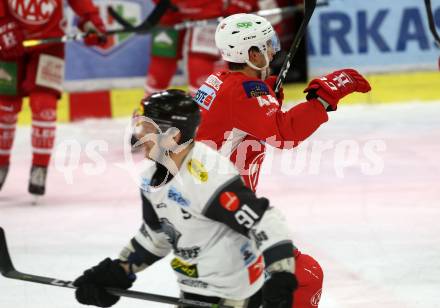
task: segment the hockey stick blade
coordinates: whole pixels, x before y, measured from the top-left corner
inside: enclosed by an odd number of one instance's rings
[[[305,34],[307,30],[307,27],[317,5],[317,0],[305,0],[304,18],[303,19],[296,35],[284,62],[276,81],[274,90],[277,95],[286,77],[289,70],[294,57],[298,49],[302,39]]]
[[[15,270],[11,261],[7,246],[5,234],[3,228],[0,227],[0,273],[5,276],[10,272]]]
[[[5,277],[18,280],[66,288],[76,289],[72,281],[64,280],[41,276],[19,272],[13,266],[9,253],[4,230],[0,226],[0,273]],[[195,307],[216,308],[233,308],[233,307],[210,303],[173,297],[155,294],[111,288],[106,288],[106,291],[116,296],[126,297],[174,305],[186,305]]]
[[[139,26],[134,27],[126,20],[116,12],[113,8],[109,7],[108,12],[116,21],[125,28],[114,30],[108,31],[106,34],[108,35],[127,32],[141,33],[145,33],[149,31],[158,24],[161,18],[167,11],[171,4],[170,0],[162,0],[155,6],[153,10],[143,22]]]

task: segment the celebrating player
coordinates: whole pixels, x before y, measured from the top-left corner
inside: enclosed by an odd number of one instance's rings
[[[283,95],[282,90],[277,98],[272,89],[276,80],[275,76],[269,76],[269,64],[275,54],[279,49],[279,40],[272,26],[265,18],[250,14],[236,14],[225,19],[218,25],[215,36],[216,44],[230,69],[210,75],[196,93],[195,98],[202,109],[202,121],[196,139],[209,143],[233,161],[251,190],[256,190],[261,165],[263,161],[266,143],[279,148],[292,148],[310,136],[320,125],[328,120],[327,111],[335,110],[340,99],[353,92],[368,92],[370,88],[369,83],[356,70],[346,69],[334,72],[321,78],[313,79],[303,92],[307,92],[307,101],[291,108],[285,112],[281,110]]]
[[[34,0],[1,0],[0,5],[0,190],[3,185],[9,170],[10,154],[14,138],[17,120],[17,115],[21,110],[23,97],[29,96],[32,113],[32,145],[33,157],[28,189],[31,194],[38,195],[43,195],[45,191],[47,171],[55,137],[57,101],[61,95],[64,72],[64,44],[42,45],[24,50],[23,41],[29,39],[39,39],[62,36],[64,32],[63,1],[59,0],[42,1]],[[80,16],[79,27],[84,31],[95,34],[89,35],[84,42],[89,45],[99,44],[105,42],[99,34],[106,31],[97,9],[90,0],[69,0],[70,7]]]
[[[294,271],[295,267],[294,248],[283,216],[264,198],[257,198],[252,190],[245,186],[242,179],[230,160],[204,144],[192,141],[201,118],[199,108],[190,96],[179,90],[169,90],[154,94],[143,101],[144,122],[142,142],[148,158],[156,162],[151,169],[143,173],[141,191],[143,210],[143,223],[137,235],[129,241],[116,260],[106,259],[88,270],[74,282],[77,300],[83,304],[108,307],[116,303],[119,298],[106,292],[103,287],[130,288],[135,279],[135,273],[143,270],[173,251],[174,257],[170,263],[177,277],[183,298],[226,305],[237,308],[258,308],[262,304],[264,308],[292,308],[292,292],[303,284],[297,280]],[[264,268],[270,276],[265,283]]]

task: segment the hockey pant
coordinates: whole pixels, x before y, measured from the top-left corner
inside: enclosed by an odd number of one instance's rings
[[[22,108],[22,97],[29,96],[32,115],[32,145],[33,155],[32,164],[40,166],[48,166],[55,136],[57,101],[60,95],[64,67],[63,64],[64,50],[62,45],[56,45],[42,51],[26,54],[21,60],[9,62],[17,66],[17,90],[15,95],[3,95],[0,92],[0,166],[9,164],[11,151],[14,138],[18,114]]]

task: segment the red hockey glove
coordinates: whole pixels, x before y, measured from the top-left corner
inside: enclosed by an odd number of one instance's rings
[[[14,60],[20,58],[24,53],[24,48],[22,44],[24,39],[24,35],[21,28],[19,24],[10,18],[5,17],[0,19],[0,58],[4,60]]]
[[[365,93],[370,91],[371,89],[370,85],[366,79],[354,69],[341,69],[343,70],[336,71],[325,76],[318,78],[312,80],[304,91],[307,95],[307,99],[319,98],[325,101],[329,106],[327,110],[332,111],[337,109],[337,105],[340,99],[354,92],[360,92]]]
[[[105,26],[98,12],[94,12],[86,15],[82,17],[77,27],[82,31],[87,33],[87,35],[84,39],[84,43],[89,46],[100,45],[104,45],[107,41],[107,37],[105,36],[106,30]]]
[[[264,81],[271,89],[275,89],[275,85],[277,77],[276,75],[273,75],[264,80]],[[280,103],[281,105],[284,99],[284,96],[283,87],[281,86],[277,95],[277,98]]]

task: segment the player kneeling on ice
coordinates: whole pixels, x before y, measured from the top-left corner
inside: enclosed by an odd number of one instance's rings
[[[120,299],[106,292],[103,287],[130,288],[135,280],[135,274],[156,262],[172,251],[174,255],[171,264],[176,274],[182,298],[241,308],[291,308],[293,304],[293,295],[299,284],[294,272],[295,266],[294,247],[284,219],[278,210],[270,206],[267,199],[258,197],[245,185],[231,161],[203,143],[193,141],[200,119],[199,107],[190,96],[179,90],[167,90],[152,95],[143,100],[143,136],[140,140],[148,158],[156,162],[154,166],[142,174],[141,194],[143,209],[143,222],[139,231],[122,250],[117,260],[107,258],[75,280],[77,300],[82,304],[110,307]],[[265,281],[265,270],[269,275]]]

